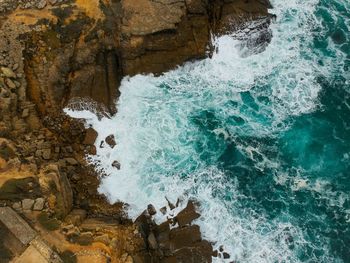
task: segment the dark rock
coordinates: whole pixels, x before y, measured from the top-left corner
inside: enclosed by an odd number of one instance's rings
[[[114,135],[109,135],[105,140],[108,145],[112,148],[114,148],[116,145],[116,143]]]
[[[116,159],[112,164],[112,166],[119,170],[120,170],[121,166],[121,165]]]
[[[205,241],[201,241],[191,245],[193,246],[184,247],[178,250],[174,253],[174,257],[177,258],[175,262],[190,263],[211,263],[212,261],[212,247],[209,242]]]
[[[167,212],[167,207],[165,206],[161,208],[160,211],[164,216]]]
[[[95,142],[98,135],[98,133],[92,128],[88,128],[86,131],[85,138],[83,142],[83,144],[88,145],[93,145]]]
[[[176,208],[174,204],[172,202],[171,203],[167,197],[166,198],[166,199],[168,203],[168,205],[170,208],[172,210]]]
[[[176,228],[171,230],[170,233],[170,240],[171,250],[174,251],[185,247],[189,247],[194,243],[199,242],[201,239],[201,235],[199,226],[195,225],[191,226],[189,226],[181,228]]]
[[[182,227],[189,224],[194,220],[200,217],[200,214],[196,212],[196,209],[194,204],[192,201],[188,201],[186,208],[179,212],[177,216],[176,215],[176,219],[180,227]]]
[[[157,212],[155,208],[152,204],[149,204],[147,208],[147,210],[150,216],[151,215],[152,216],[156,214]]]
[[[151,232],[148,237],[147,240],[150,248],[154,250],[156,250],[158,248],[158,244],[154,234],[155,233]]]
[[[230,257],[230,256],[227,252],[223,252],[223,258],[225,259],[229,259]]]

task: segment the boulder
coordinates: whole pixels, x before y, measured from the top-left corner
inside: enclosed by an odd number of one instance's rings
[[[186,208],[179,212],[176,217],[176,221],[177,221],[180,227],[181,227],[185,226],[189,224],[194,220],[200,217],[200,215],[197,211],[196,213],[196,208],[193,202],[192,201],[188,201]]]
[[[94,145],[95,142],[97,138],[98,134],[93,128],[88,128],[86,131],[85,137],[83,143],[83,144],[88,145]]]
[[[121,166],[121,165],[116,159],[114,162],[113,160],[112,166],[119,170],[120,170]]]
[[[43,210],[45,203],[45,199],[43,198],[37,198],[35,201],[34,205],[33,210],[38,211],[39,211]]]
[[[114,135],[110,135],[108,136],[107,136],[105,140],[108,145],[112,148],[114,148],[116,145],[116,143]]]
[[[199,226],[195,225],[191,226],[189,226],[181,228],[175,228],[170,231],[170,239],[171,251],[175,251],[182,248],[189,247],[195,243],[201,241],[201,235]]]
[[[35,201],[31,199],[23,199],[22,202],[22,206],[23,210],[31,210],[33,207]]]

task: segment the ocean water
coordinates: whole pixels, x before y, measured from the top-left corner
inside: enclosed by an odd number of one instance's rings
[[[97,155],[87,157],[99,170],[107,175],[101,179],[100,192],[108,196],[111,202],[124,201],[130,204],[128,208],[129,215],[134,218],[150,203],[159,208],[167,204],[165,197],[174,202],[180,197],[180,206],[184,206],[189,198],[194,198],[200,202],[201,219],[196,220],[203,232],[203,237],[213,242],[215,249],[222,244],[232,257],[228,260],[214,258],[214,262],[247,262],[251,263],[276,262],[350,262],[350,4],[349,0],[273,0],[272,12],[278,17],[271,25],[273,36],[272,41],[265,50],[259,53],[252,50],[247,51],[234,34],[212,39],[217,49],[212,58],[187,64],[159,77],[140,75],[122,80],[117,116],[99,119],[92,112],[65,110],[73,117],[85,118],[87,125],[91,125],[100,133],[97,142]],[[117,147],[99,147],[100,141],[110,134],[115,134]],[[121,165],[120,171],[110,165],[117,159]],[[157,220],[163,220],[159,214]]]

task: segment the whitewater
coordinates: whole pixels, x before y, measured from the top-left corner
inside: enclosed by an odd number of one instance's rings
[[[211,58],[186,64],[161,76],[145,75],[124,78],[120,87],[121,95],[117,104],[118,113],[114,116],[99,118],[91,111],[65,109],[71,117],[86,119],[86,127],[91,126],[99,133],[96,142],[97,154],[86,158],[105,176],[101,178],[100,193],[105,194],[111,202],[122,201],[128,203],[129,217],[134,218],[142,212],[149,202],[159,209],[167,204],[165,197],[175,203],[179,197],[183,207],[187,200],[193,198],[199,201],[201,217],[195,222],[201,227],[203,238],[214,242],[214,248],[224,245],[225,249],[232,257],[228,260],[213,258],[214,262],[248,262],[252,263],[275,262],[350,262],[350,132],[350,1],[324,0],[273,0],[270,12],[276,16],[270,27],[273,37],[270,44],[261,52],[246,49],[244,43],[236,38],[238,32],[212,39],[216,50]],[[113,133],[118,144],[115,148],[99,147],[102,140]],[[110,165],[116,160],[122,165],[120,170]],[[164,220],[159,214],[157,220]]]

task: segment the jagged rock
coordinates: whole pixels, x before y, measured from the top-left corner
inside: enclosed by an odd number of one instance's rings
[[[200,217],[200,214],[196,212],[196,210],[195,206],[192,201],[188,201],[188,203],[185,209],[184,209],[177,214],[176,219],[180,227],[182,227],[189,224],[194,220]]]
[[[160,211],[164,216],[167,212],[167,207],[165,206],[161,208]]]
[[[23,210],[31,210],[33,207],[35,201],[31,199],[23,199],[22,202],[22,206]]]
[[[95,142],[98,135],[98,133],[92,128],[88,128],[86,131],[85,140],[84,138],[83,144],[88,145],[93,145]]]
[[[116,143],[114,135],[110,135],[108,136],[107,136],[105,140],[108,145],[112,148],[114,148],[116,145]]]
[[[113,160],[112,166],[119,170],[120,170],[121,166],[121,165],[116,159],[114,162]]]
[[[33,210],[38,211],[39,211],[43,210],[45,203],[45,199],[43,198],[37,198],[35,201],[34,205]]]
[[[150,216],[151,215],[152,216],[156,214],[157,212],[155,208],[152,204],[149,204],[147,208],[147,210]]]
[[[229,259],[230,257],[230,256],[227,252],[223,252],[223,258],[225,259]]]
[[[61,217],[66,216],[71,210],[73,203],[73,195],[71,187],[66,175],[60,172],[58,166],[53,164],[47,166],[40,172],[39,177],[39,182],[43,193],[49,196],[48,201],[51,208],[55,210],[56,214]]]
[[[190,247],[193,243],[201,241],[201,235],[199,226],[195,225],[191,226],[185,227],[184,228],[172,229],[170,232],[170,234],[171,250],[174,251],[178,249],[183,248],[187,246]]]

